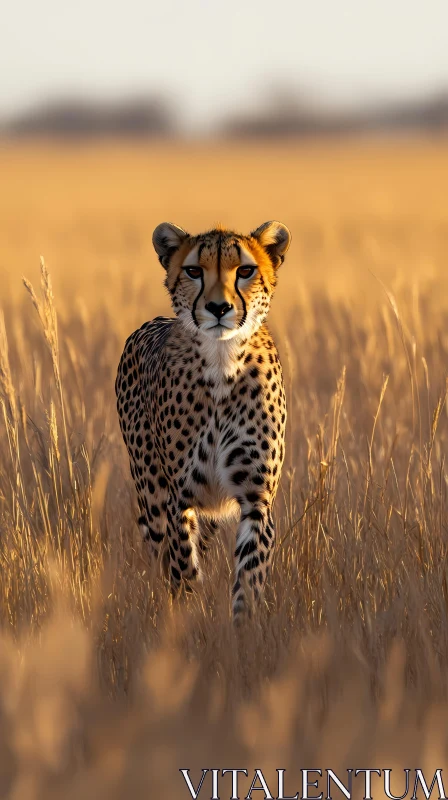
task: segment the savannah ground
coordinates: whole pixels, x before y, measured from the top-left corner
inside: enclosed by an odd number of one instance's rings
[[[203,767],[261,767],[268,780],[278,768],[287,768],[286,793],[300,788],[300,767],[330,767],[344,778],[348,767],[394,768],[393,793],[404,793],[403,767],[433,770],[448,763],[446,722],[448,677],[447,378],[448,370],[448,144],[413,140],[389,142],[102,145],[2,144],[0,148],[0,303],[5,317],[0,329],[0,796],[7,798],[181,798],[190,796],[179,769],[189,767],[196,786]],[[278,538],[272,577],[259,616],[237,637],[230,622],[229,589],[232,566],[232,531],[225,533],[209,554],[203,585],[187,602],[172,605],[166,586],[149,574],[136,525],[135,497],[115,412],[114,379],[124,339],[145,320],[170,311],[161,270],[151,244],[152,229],[166,218],[196,233],[219,222],[246,232],[274,217],[292,229],[292,246],[281,272],[270,320],[283,360],[289,406],[287,455],[276,510]],[[231,796],[229,775],[220,786],[220,798]],[[211,797],[211,781],[205,781],[201,796]],[[251,782],[241,781],[241,797]]]

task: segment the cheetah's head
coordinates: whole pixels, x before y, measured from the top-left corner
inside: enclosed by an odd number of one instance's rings
[[[170,293],[174,312],[187,326],[201,331],[207,336],[220,340],[230,339],[239,334],[247,336],[254,332],[265,320],[276,284],[278,267],[282,264],[290,242],[290,232],[286,226],[276,221],[271,221],[263,224],[249,235],[245,236],[220,228],[192,237],[177,225],[165,222],[156,227],[153,236],[153,244],[166,273],[165,285]]]

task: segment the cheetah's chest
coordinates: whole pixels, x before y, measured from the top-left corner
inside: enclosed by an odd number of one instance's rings
[[[237,378],[224,375],[221,381],[210,379],[205,370],[194,370],[181,365],[170,364],[150,383],[148,401],[153,422],[153,435],[161,463],[168,478],[177,482],[186,499],[193,493],[195,502],[204,510],[229,514],[235,509],[235,489],[231,481],[232,453],[245,451],[243,467],[250,464],[257,470],[256,460],[263,455],[264,442],[270,439],[270,447],[275,455],[278,444],[283,447],[284,423],[281,418],[284,403],[283,384],[279,380],[274,388],[260,371],[248,370]]]

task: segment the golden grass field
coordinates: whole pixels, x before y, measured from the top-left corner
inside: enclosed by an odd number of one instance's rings
[[[190,798],[179,768],[190,768],[196,786],[203,767],[262,768],[266,777],[285,767],[288,790],[299,788],[300,768],[394,768],[393,792],[403,794],[403,767],[431,770],[448,765],[448,532],[447,528],[448,376],[448,145],[442,141],[393,142],[100,145],[1,144],[0,149],[0,305],[4,312],[0,340],[0,796],[14,800],[45,798]],[[264,604],[255,620],[237,636],[229,618],[229,584],[232,561],[231,530],[212,549],[203,585],[189,600],[173,605],[165,585],[149,576],[136,525],[135,498],[115,412],[114,379],[124,339],[145,320],[170,311],[151,239],[154,226],[167,218],[196,233],[219,222],[246,232],[275,217],[290,226],[293,238],[270,317],[284,364],[289,406],[287,454],[276,512],[278,539],[273,572]],[[220,786],[221,800],[231,796],[229,775]],[[211,797],[211,783],[206,781],[199,797]],[[241,779],[241,798],[251,785]]]

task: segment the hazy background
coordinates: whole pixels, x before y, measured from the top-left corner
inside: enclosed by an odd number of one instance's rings
[[[205,765],[261,767],[271,787],[278,768],[287,768],[285,796],[299,788],[299,766],[330,765],[343,779],[346,768],[365,764],[393,766],[392,792],[403,793],[403,767],[424,769],[429,786],[436,767],[448,771],[448,379],[448,138],[448,2],[414,3],[410,0],[206,2],[28,2],[3,3],[0,24],[0,417],[0,797],[9,800],[176,800],[189,796],[178,769],[190,766],[195,786]],[[116,413],[114,380],[126,337],[148,319],[171,312],[152,238],[154,227],[167,218],[194,234],[220,223],[246,233],[272,218],[289,226],[293,238],[268,319],[282,358],[288,403],[286,460],[276,506],[277,546],[265,602],[238,638],[229,619],[234,531],[222,531],[210,552],[203,583],[186,602],[172,603],[167,585],[152,575],[137,524],[136,496]],[[230,775],[226,777],[219,795],[230,797]],[[373,777],[374,798],[382,797],[378,775]],[[200,797],[211,796],[210,773]]]
[[[74,5],[45,0],[37,4],[20,0],[3,7],[0,37],[0,122],[6,132],[134,133],[139,135],[177,133],[200,135],[218,131],[232,134],[331,131],[339,132],[356,128],[444,128],[448,121],[448,7],[445,0],[422,2],[377,0],[373,3],[289,0],[261,1],[229,0],[225,3],[197,0],[150,3],[139,0],[111,4],[103,0],[80,0]]]

